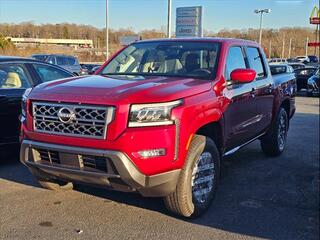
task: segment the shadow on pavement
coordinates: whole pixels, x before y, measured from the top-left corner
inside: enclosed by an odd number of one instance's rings
[[[319,115],[297,113],[291,124],[288,139],[288,146],[283,155],[275,158],[268,158],[261,152],[258,140],[223,161],[222,166],[222,176],[218,192],[214,201],[207,213],[197,219],[181,219],[190,223],[250,236],[275,239],[308,239],[317,238],[319,231]],[[79,186],[76,190],[86,194],[92,195],[102,198],[106,201],[113,201],[154,211],[171,216],[166,209],[161,198],[144,198],[134,193],[122,193],[83,186]],[[38,186],[27,169],[16,160],[13,164],[0,164],[0,178],[33,186]]]

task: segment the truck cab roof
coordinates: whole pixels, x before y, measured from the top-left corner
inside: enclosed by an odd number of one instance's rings
[[[194,37],[192,38],[171,38],[155,39],[151,39],[143,40],[135,42],[136,43],[158,42],[187,42],[185,41],[194,42],[218,42],[230,44],[252,45],[259,46],[259,44],[258,43],[254,41],[241,39],[232,38],[228,38],[208,37],[201,37],[203,38],[198,37]]]

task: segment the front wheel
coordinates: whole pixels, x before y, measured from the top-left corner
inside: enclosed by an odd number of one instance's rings
[[[190,145],[185,164],[179,177],[175,192],[164,198],[164,201],[167,208],[174,213],[186,217],[195,217],[200,215],[206,211],[212,201],[217,190],[220,174],[220,154],[213,140],[207,137],[199,135],[195,135]]]
[[[313,95],[313,89],[312,88],[308,88],[307,91],[307,95],[308,97],[312,97]]]
[[[287,113],[284,108],[281,107],[278,113],[276,120],[271,128],[269,133],[261,139],[261,147],[264,153],[269,156],[278,156],[284,151],[286,144],[289,121]]]

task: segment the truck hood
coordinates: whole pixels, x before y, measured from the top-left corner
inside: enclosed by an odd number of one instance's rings
[[[45,83],[39,85],[33,89],[30,95],[31,99],[45,100],[50,101],[59,101],[96,103],[101,104],[102,102],[110,104],[129,103],[165,102],[186,97],[210,90],[212,87],[212,81],[191,78],[175,77],[150,76],[146,77],[140,76],[117,76],[107,77],[95,75],[95,76],[74,77]]]

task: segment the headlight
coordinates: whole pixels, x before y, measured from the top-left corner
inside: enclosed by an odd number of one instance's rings
[[[27,99],[30,94],[32,90],[32,88],[27,88],[29,89],[26,89],[22,97],[21,110],[22,108],[22,116],[25,117],[26,115]]]
[[[146,104],[135,104],[131,106],[129,120],[129,127],[155,126],[165,125],[169,125],[173,124],[173,120],[171,117],[171,110],[175,107],[179,106],[182,102],[180,99],[176,101],[164,103]]]

